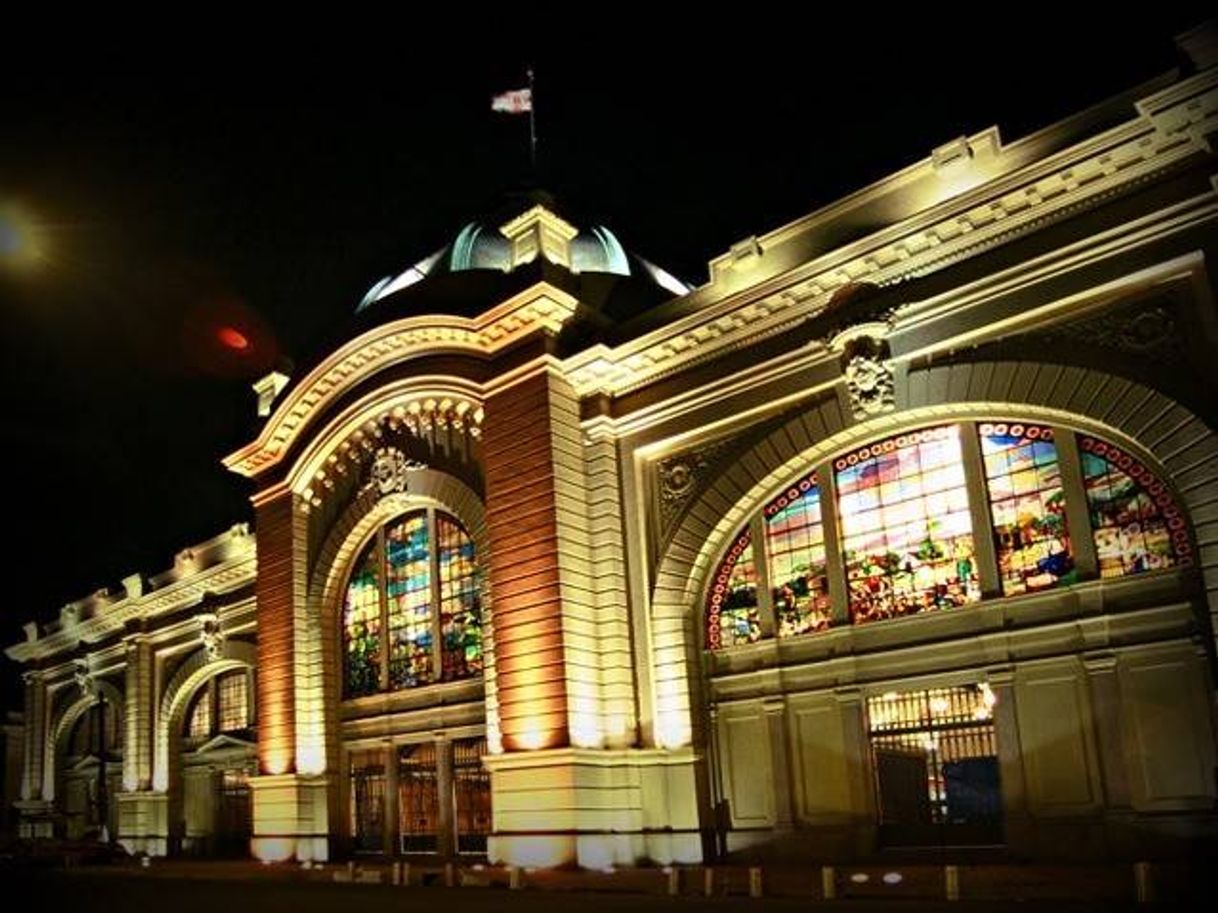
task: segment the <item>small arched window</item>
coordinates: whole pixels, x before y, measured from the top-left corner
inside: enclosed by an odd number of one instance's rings
[[[423,509],[397,517],[378,530],[356,559],[346,589],[342,622],[345,697],[352,698],[374,693],[475,677],[482,673],[480,580],[473,541],[457,519],[438,509]]]
[[[198,690],[188,707],[186,718],[185,735],[188,741],[199,743],[221,733],[245,733],[253,727],[253,715],[251,711],[251,685],[249,673],[242,668],[221,673],[206,681]]]
[[[706,641],[710,650],[813,632],[838,624],[855,624],[964,606],[982,599],[982,591],[1009,596],[1071,584],[1088,577],[1113,577],[1193,563],[1187,523],[1165,484],[1137,458],[1097,438],[1024,421],[994,421],[943,425],[904,432],[843,453],[790,484],[738,533],[713,577],[708,595]]]

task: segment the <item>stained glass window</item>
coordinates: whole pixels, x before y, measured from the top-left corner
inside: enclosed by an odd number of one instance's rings
[[[839,514],[852,622],[856,623],[963,605],[980,597],[958,427],[944,426],[903,434],[854,451],[835,461]]]
[[[480,675],[482,671],[481,622],[481,583],[473,540],[456,519],[432,508],[400,516],[379,530],[361,554],[349,579],[344,610],[345,697],[354,698],[386,689],[391,690]],[[382,662],[387,669],[387,681],[381,682]]]
[[[799,480],[765,507],[765,518],[769,579],[779,636],[788,636],[827,628],[833,619],[830,603],[819,489],[816,474],[812,473]]]
[[[1004,595],[1012,595],[1073,582],[1077,579],[1067,528],[1064,494],[1052,429],[1034,424],[998,422],[980,424],[979,429],[1001,584]]]
[[[243,730],[249,727],[248,691],[245,671],[239,671],[222,675],[218,680],[219,720],[219,731],[224,732],[233,732]]]
[[[443,679],[450,680],[466,678],[479,674],[482,670],[480,603],[474,545],[467,533],[456,521],[443,516],[437,516],[438,566],[440,581],[441,626],[443,642]]]
[[[375,539],[359,558],[349,581],[346,594],[343,617],[346,670],[345,680],[347,697],[353,697],[372,693],[378,690],[380,673],[380,648],[381,618],[378,579],[378,557]]]
[[[711,649],[755,642],[761,638],[761,628],[757,598],[757,578],[750,533],[746,530],[736,540],[721,564],[712,586],[708,609],[707,645]]]
[[[395,689],[427,683],[433,679],[432,658],[432,601],[429,538],[426,512],[418,512],[404,518],[387,528],[385,535],[389,636],[389,674],[390,688]]]
[[[1101,577],[1114,577],[1178,565],[1192,564],[1192,552],[1185,519],[1165,484],[1137,459],[1113,445],[1082,435],[1078,440],[1087,500]]]

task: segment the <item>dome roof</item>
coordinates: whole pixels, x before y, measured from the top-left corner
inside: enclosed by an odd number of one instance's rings
[[[462,275],[467,292],[482,290],[494,294],[494,288],[519,286],[520,281],[499,282],[493,276],[524,280],[526,276],[513,277],[514,273],[533,274],[539,264],[547,274],[556,266],[573,277],[586,277],[588,287],[605,290],[605,280],[614,277],[637,280],[624,285],[649,287],[648,307],[670,297],[687,293],[690,287],[658,267],[626,251],[614,233],[600,224],[580,229],[556,213],[557,207],[551,195],[536,192],[516,197],[494,213],[466,224],[449,243],[402,271],[380,279],[367,292],[355,310],[365,320],[374,312],[384,313],[390,299],[405,301],[404,291],[416,288],[421,294],[427,286],[439,294],[410,295],[411,302],[447,312],[457,276]],[[625,308],[635,313],[644,308]]]

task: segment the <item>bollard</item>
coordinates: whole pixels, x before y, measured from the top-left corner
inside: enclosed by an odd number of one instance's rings
[[[400,862],[396,861],[392,861],[390,870],[391,878],[390,880],[392,885],[396,886],[400,885]]]
[[[959,878],[959,869],[957,865],[945,865],[944,869],[945,887],[945,895],[947,900],[952,901],[958,901],[960,897]]]
[[[456,882],[455,864],[451,862],[447,862],[444,869],[445,881],[445,885],[450,888],[455,886]]]
[[[714,893],[714,868],[708,865],[704,870],[703,887],[705,897],[711,897]]]
[[[1136,892],[1137,903],[1149,903],[1154,900],[1154,896],[1151,863],[1144,861],[1134,863],[1134,872]]]
[[[411,862],[402,862],[402,871],[401,886],[408,886],[410,882],[411,870]]]
[[[356,863],[353,861],[347,861],[347,879],[350,881],[355,881]]]
[[[518,890],[522,888],[522,883],[521,870],[519,866],[513,866],[509,868],[509,889],[514,890]]]
[[[749,896],[752,898],[761,898],[763,895],[762,870],[760,867],[751,867],[749,870]]]
[[[680,892],[680,870],[674,866],[667,869],[667,894],[670,896],[677,896]]]
[[[830,866],[822,866],[821,873],[821,883],[823,896],[825,900],[832,900],[836,899],[836,876],[834,867]]]

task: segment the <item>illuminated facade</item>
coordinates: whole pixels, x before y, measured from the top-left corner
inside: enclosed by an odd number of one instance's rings
[[[172,570],[75,603],[7,652],[27,668],[21,816],[26,834],[81,833],[96,825],[96,791],[110,770],[111,826],[129,846],[154,853],[251,851],[262,859],[322,859],[354,853],[474,855],[526,865],[696,862],[719,853],[798,853],[802,859],[854,858],[889,846],[1002,844],[1017,856],[1167,854],[1216,836],[1215,613],[1218,609],[1218,403],[1213,382],[1218,336],[1210,262],[1218,253],[1217,72],[1202,34],[1181,39],[1195,67],[1006,146],[994,129],[948,143],[904,171],[712,260],[709,282],[691,290],[624,250],[607,229],[576,227],[540,195],[466,227],[441,252],[374,286],[359,307],[349,341],[294,379],[273,375],[257,385],[263,430],[224,464],[255,482],[254,521],[179,554]]]

